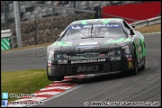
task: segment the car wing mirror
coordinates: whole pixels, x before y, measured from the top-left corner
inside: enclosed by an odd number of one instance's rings
[[[133,29],[130,29],[130,35],[132,35],[132,36],[136,34],[134,32]]]
[[[132,28],[135,28],[135,25],[131,25]]]

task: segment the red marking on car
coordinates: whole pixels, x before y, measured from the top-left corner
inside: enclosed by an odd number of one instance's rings
[[[105,54],[99,54],[99,56],[104,57],[105,57]]]
[[[127,61],[132,61],[132,58],[127,58]]]
[[[48,62],[48,66],[51,66],[50,62],[49,64]]]

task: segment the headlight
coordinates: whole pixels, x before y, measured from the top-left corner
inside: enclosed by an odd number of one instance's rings
[[[121,50],[116,50],[116,53],[119,55],[121,55]]]
[[[121,47],[125,49],[125,53],[128,54],[130,54],[131,50],[130,52],[129,46],[123,46],[125,47]]]
[[[57,54],[56,57],[57,59],[61,59],[62,58],[62,54]]]
[[[115,55],[121,55],[121,50],[117,49],[115,50],[110,51],[108,55],[112,56]]]
[[[121,60],[121,54],[122,54],[120,49],[115,49],[113,50],[108,53],[110,60],[111,61],[116,61]]]
[[[111,51],[109,53],[110,56],[115,55],[115,50]]]
[[[68,59],[70,57],[66,54],[63,54],[63,58]]]
[[[49,51],[48,54],[48,60],[54,60],[54,51]]]
[[[70,57],[66,54],[56,54],[56,58],[59,59],[68,59]]]

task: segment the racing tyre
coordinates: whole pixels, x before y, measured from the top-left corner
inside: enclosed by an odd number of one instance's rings
[[[51,81],[60,81],[64,79],[64,76],[48,76],[48,79]]]
[[[144,70],[145,68],[145,61],[146,61],[144,56],[144,63],[140,69],[140,70]]]
[[[136,75],[138,72],[138,63],[136,55],[136,53],[135,53],[133,65],[134,65],[134,69],[131,71],[131,75]]]
[[[48,73],[49,69],[48,71],[48,64],[47,66],[47,75],[49,80],[52,81],[60,81],[64,79],[64,76],[49,76]]]

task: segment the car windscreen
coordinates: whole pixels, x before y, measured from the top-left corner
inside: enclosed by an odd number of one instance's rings
[[[93,24],[81,25],[83,24],[72,25],[68,26],[66,31],[65,32],[61,37],[61,40],[71,40],[78,39],[93,38],[125,38],[126,36],[126,35],[123,28],[121,24],[111,23],[109,24]]]

